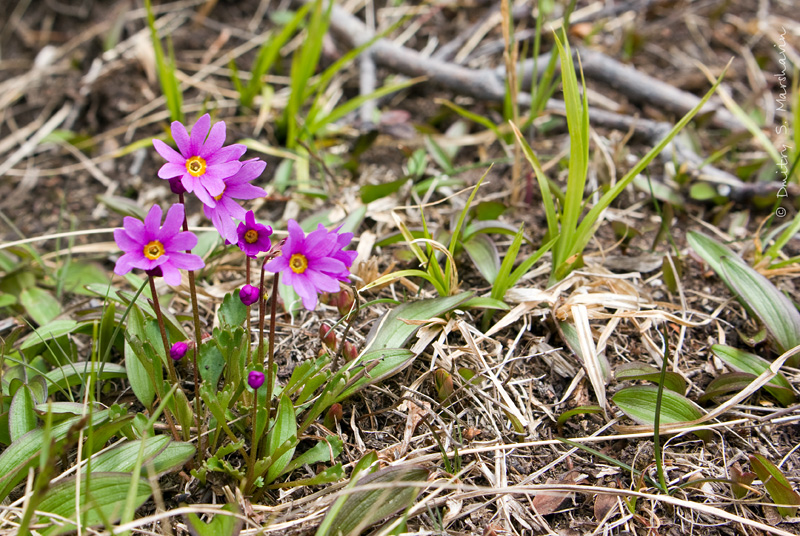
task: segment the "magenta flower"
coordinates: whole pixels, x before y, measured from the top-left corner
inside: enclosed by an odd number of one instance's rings
[[[240,289],[239,296],[241,301],[244,305],[249,306],[255,303],[259,300],[260,295],[260,291],[258,287],[251,285],[245,285]]]
[[[190,136],[184,126],[176,120],[171,126],[172,136],[177,145],[179,153],[160,140],[153,139],[155,150],[168,161],[158,170],[158,176],[163,179],[169,179],[179,177],[182,185],[189,192],[194,192],[203,204],[212,207],[216,205],[215,197],[221,195],[225,188],[224,179],[235,174],[243,165],[238,160],[247,149],[244,145],[239,144],[223,147],[226,136],[225,122],[216,122],[209,132],[210,118],[206,113],[193,125]]]
[[[223,179],[223,191],[214,198],[216,205],[212,207],[204,203],[203,207],[204,213],[225,240],[229,243],[237,243],[239,238],[234,220],[245,220],[246,211],[234,200],[239,199],[253,199],[267,195],[265,190],[249,183],[254,179],[260,176],[267,164],[257,159],[252,159],[244,162],[240,170],[232,176]]]
[[[181,228],[184,218],[184,205],[175,203],[168,211],[162,228],[161,224],[162,210],[157,204],[152,207],[143,222],[130,216],[123,219],[123,228],[115,229],[114,236],[116,243],[125,253],[118,259],[114,270],[117,275],[123,275],[135,268],[142,269],[154,275],[163,275],[165,281],[170,285],[176,286],[181,283],[181,275],[179,270],[198,270],[205,265],[199,256],[185,253],[184,250],[190,250],[197,245],[197,238],[192,232],[182,232]]]
[[[266,264],[264,270],[281,274],[283,284],[292,286],[302,300],[304,307],[312,311],[316,306],[318,292],[334,292],[339,290],[339,280],[347,277],[348,269],[344,262],[334,257],[341,252],[337,239],[339,235],[335,232],[330,233],[323,227],[306,235],[295,220],[288,220],[288,237],[281,250],[281,255]]]
[[[341,281],[346,282],[348,281],[349,270],[358,254],[356,251],[342,249],[349,245],[354,235],[353,233],[338,233],[339,227],[329,232],[336,235],[336,246],[331,257],[342,262],[348,270],[335,275],[331,274]],[[322,224],[318,224],[318,230],[325,229]]]
[[[274,232],[271,227],[256,223],[253,211],[248,211],[245,216],[245,221],[240,223],[237,228],[238,244],[239,248],[248,256],[254,258],[261,252],[267,252],[271,247],[270,235]]]
[[[262,386],[265,380],[265,375],[261,372],[253,370],[249,372],[248,379],[248,384],[252,389],[256,390]]]

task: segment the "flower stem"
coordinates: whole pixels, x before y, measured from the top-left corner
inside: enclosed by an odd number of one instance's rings
[[[265,273],[264,266],[266,260],[262,263],[259,288],[259,340],[258,355],[259,363],[263,365],[264,355],[264,331],[265,311],[264,288],[264,281]]]
[[[274,345],[276,321],[278,285],[280,272],[274,274],[273,281],[273,286],[272,293],[270,297],[271,310],[269,338],[269,349],[267,375],[267,398],[266,402],[267,408],[268,419],[271,412],[271,402],[273,391],[274,380],[273,373],[274,351],[275,345]]]
[[[247,337],[247,362],[248,366],[252,366],[252,349],[251,344],[252,340],[251,325],[251,308],[249,304],[247,307],[246,329]],[[250,285],[251,277],[251,260],[250,256],[246,255],[246,285]]]
[[[201,412],[199,389],[200,385],[198,362],[198,356],[202,338],[194,272],[189,270],[188,272],[195,336],[195,344],[193,352],[193,379],[195,388],[194,397],[196,424],[198,435],[198,449],[197,451],[198,463],[202,460],[204,449],[203,443],[205,435],[202,427]],[[186,211],[184,210],[183,230],[188,233],[188,221],[186,217]],[[185,206],[185,202],[183,192],[179,196],[179,202]],[[191,250],[187,250],[186,253],[191,253]]]
[[[178,382],[177,374],[173,363],[170,357],[170,348],[167,336],[164,322],[155,286],[154,277],[148,273],[148,280],[151,292],[154,310],[155,310],[161,336],[164,347],[171,383],[177,386]],[[164,415],[175,440],[180,442],[180,437],[174,423],[168,410],[165,407]],[[155,381],[161,381],[160,378],[156,378]]]
[[[164,348],[171,383],[174,385],[178,385],[178,379],[175,367],[170,357],[170,347],[166,331],[162,313],[155,285],[154,277],[148,273],[148,279],[152,297],[153,304]]]

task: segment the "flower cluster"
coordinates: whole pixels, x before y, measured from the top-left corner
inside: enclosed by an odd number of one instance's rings
[[[157,139],[152,140],[155,150],[168,161],[158,170],[158,176],[169,181],[171,190],[177,194],[194,193],[202,203],[204,213],[227,243],[236,244],[250,259],[271,250],[272,227],[257,223],[253,211],[246,211],[237,201],[255,199],[266,195],[265,190],[251,183],[265,171],[266,163],[258,159],[239,161],[247,148],[240,144],[225,146],[226,128],[224,121],[211,125],[210,115],[204,114],[189,131],[179,122],[172,122],[171,133],[178,150]],[[340,282],[347,282],[356,253],[345,249],[353,238],[353,233],[340,233],[338,228],[329,232],[323,225],[306,235],[295,220],[288,222],[288,238],[279,250],[273,250],[272,256],[277,256],[264,265],[264,269],[282,276],[282,283],[293,287],[308,310],[315,309],[319,292],[338,292]],[[144,222],[125,217],[124,228],[115,230],[115,241],[125,253],[118,261],[114,272],[121,275],[135,268],[143,269],[150,275],[162,275],[169,285],[181,284],[180,269],[195,270],[203,267],[203,260],[189,252],[198,242],[192,233],[179,231],[185,219],[183,203],[170,207],[163,227],[159,227],[162,213],[158,205],[152,208]],[[240,292],[241,301],[249,306],[259,300],[261,292],[257,288],[247,284]]]

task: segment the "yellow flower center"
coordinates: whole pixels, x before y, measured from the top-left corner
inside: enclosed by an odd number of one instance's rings
[[[291,256],[289,263],[290,268],[294,273],[301,274],[305,272],[308,266],[308,261],[306,257],[300,253],[296,253]]]
[[[207,165],[205,160],[198,156],[194,156],[186,160],[186,168],[189,174],[195,177],[199,177],[205,174]]]
[[[257,242],[258,238],[258,233],[255,229],[250,229],[245,233],[244,237],[246,242],[250,244]]]
[[[150,260],[155,260],[165,253],[164,247],[162,243],[158,241],[152,241],[144,246],[143,253],[146,258]]]

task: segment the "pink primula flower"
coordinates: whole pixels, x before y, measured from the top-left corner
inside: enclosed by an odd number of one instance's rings
[[[177,145],[179,153],[160,140],[153,139],[155,150],[168,161],[158,170],[158,176],[163,179],[180,178],[181,185],[189,192],[193,192],[203,204],[213,208],[217,203],[214,198],[223,193],[225,186],[224,179],[233,175],[241,169],[243,163],[238,160],[246,151],[246,146],[239,144],[223,147],[226,136],[225,122],[217,122],[210,129],[210,117],[206,113],[193,125],[190,136],[184,125],[177,121],[173,122],[171,126],[172,136]]]
[[[114,238],[117,244],[125,253],[118,259],[114,270],[117,275],[123,275],[135,268],[142,269],[153,275],[162,275],[167,284],[177,287],[181,282],[181,269],[194,271],[204,267],[204,262],[198,255],[184,253],[197,245],[197,238],[192,232],[182,232],[181,228],[184,218],[184,205],[175,203],[168,211],[162,228],[161,226],[162,210],[157,204],[152,207],[143,222],[130,216],[123,219],[123,228],[114,229]]]
[[[323,227],[306,235],[295,220],[288,220],[288,237],[281,249],[281,255],[264,265],[266,270],[275,273],[281,272],[281,280],[283,284],[292,286],[302,300],[304,308],[312,311],[316,306],[319,292],[335,292],[339,290],[339,281],[347,277],[348,269],[344,262],[335,257],[341,254],[341,250],[346,244],[340,246],[338,242],[339,233],[329,232]]]
[[[244,162],[240,170],[230,177],[223,179],[223,191],[214,198],[216,205],[212,207],[204,204],[203,208],[204,213],[225,240],[230,243],[236,244],[239,240],[236,223],[232,220],[245,220],[246,211],[236,201],[237,199],[244,200],[255,199],[267,195],[265,190],[249,183],[261,175],[266,167],[266,163],[257,159],[252,159]]]
[[[249,257],[254,258],[261,252],[267,252],[271,247],[271,242],[270,237],[273,232],[272,228],[256,222],[252,209],[245,214],[245,221],[240,223],[236,231],[238,239],[237,243],[240,249]]]

